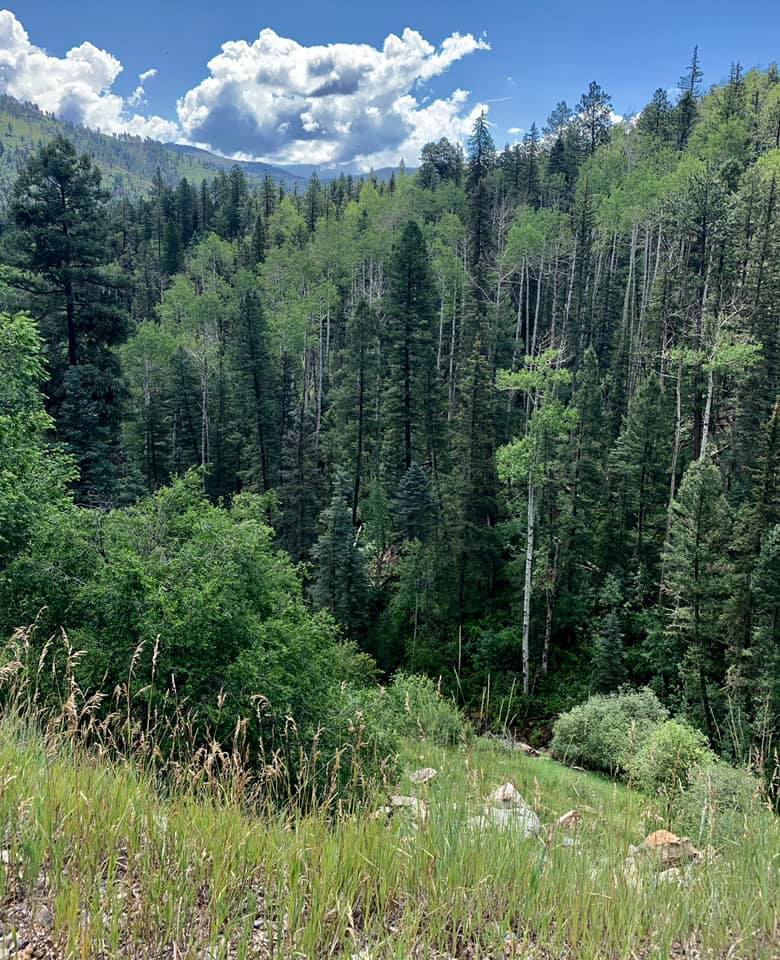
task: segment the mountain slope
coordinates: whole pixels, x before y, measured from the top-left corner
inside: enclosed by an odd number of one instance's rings
[[[23,103],[7,95],[0,95],[0,202],[4,202],[19,169],[38,146],[61,134],[72,140],[79,151],[88,154],[102,170],[106,187],[118,195],[136,196],[149,188],[156,170],[160,170],[166,183],[174,184],[184,177],[196,184],[213,177],[221,170],[229,170],[235,162],[197,148],[128,136],[111,136],[50,116],[29,103]],[[288,189],[305,187],[306,179],[275,166],[262,163],[239,163],[250,181],[259,182],[268,174]]]

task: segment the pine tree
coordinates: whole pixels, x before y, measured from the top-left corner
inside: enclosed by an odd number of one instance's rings
[[[395,521],[396,528],[403,539],[424,541],[436,523],[434,499],[431,492],[429,479],[424,470],[417,463],[413,463],[403,477],[396,493],[390,504],[391,511]]]
[[[720,472],[710,460],[697,460],[686,470],[673,510],[668,543],[665,551],[663,593],[667,605],[666,632],[672,654],[670,662],[658,663],[658,672],[672,679],[674,668],[678,664],[683,680],[684,690],[699,702],[694,714],[703,724],[712,743],[716,743],[717,718],[712,701],[712,686],[723,679],[722,641],[720,618],[727,589],[728,569],[726,550],[729,538],[729,510],[725,500]]]
[[[256,265],[264,262],[265,260],[268,243],[266,225],[262,213],[258,213],[252,235],[251,250],[253,263]]]
[[[329,505],[320,516],[320,534],[311,551],[315,566],[312,599],[318,606],[329,611],[342,628],[346,637],[351,640],[359,640],[363,635],[368,621],[369,583],[366,560],[358,542],[358,533],[352,523],[351,482],[342,472],[335,477],[333,494]]]
[[[616,690],[627,678],[625,662],[624,639],[621,621],[622,593],[619,582],[615,576],[610,574],[607,578],[599,596],[599,605],[602,611],[597,620],[593,637],[593,653],[591,663],[594,689],[602,693],[610,693]]]
[[[588,89],[581,97],[576,108],[577,122],[580,127],[587,152],[591,154],[601,145],[609,141],[612,118],[612,105],[610,96],[593,80]]]
[[[651,101],[640,113],[637,123],[637,127],[642,134],[656,141],[663,143],[671,142],[674,133],[673,126],[673,108],[666,91],[662,88],[658,88],[654,93]]]
[[[435,358],[433,350],[433,317],[435,294],[425,241],[418,225],[410,220],[404,228],[394,250],[390,266],[387,294],[385,299],[387,352],[386,431],[385,458],[391,475],[398,483],[415,461],[426,462],[429,435],[425,405],[425,394],[435,375]]]
[[[82,499],[106,502],[115,496],[116,465],[119,453],[120,405],[125,391],[113,347],[125,340],[128,322],[124,308],[124,282],[108,268],[113,257],[109,238],[108,193],[102,188],[100,171],[86,156],[78,157],[72,144],[61,136],[39,148],[18,176],[11,198],[10,213],[13,230],[6,249],[17,269],[10,280],[31,296],[42,319],[51,373],[49,388],[51,407],[60,436],[76,456],[80,471],[79,494]]]
[[[701,68],[698,55],[698,48],[696,45],[693,52],[692,58],[685,74],[679,80],[678,87],[680,95],[676,108],[677,146],[679,150],[683,150],[686,146],[696,120],[698,109],[698,94],[703,74]]]
[[[657,375],[652,373],[643,380],[632,398],[618,439],[610,457],[610,470],[614,480],[612,486],[617,518],[621,527],[613,533],[612,540],[633,552],[634,569],[641,589],[648,590],[656,580],[659,544],[664,529],[671,457],[671,438],[668,403]],[[629,557],[624,555],[621,562],[630,562]]]
[[[468,142],[468,153],[466,185],[470,203],[470,254],[478,288],[486,267],[486,260],[492,248],[492,233],[490,221],[492,198],[487,179],[496,164],[496,150],[489,128],[486,116],[483,111],[476,120]]]

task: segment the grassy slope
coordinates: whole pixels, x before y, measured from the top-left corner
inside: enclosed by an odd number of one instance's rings
[[[780,833],[776,823],[748,826],[739,841],[715,843],[721,855],[713,865],[696,867],[690,884],[660,884],[649,877],[635,887],[626,880],[622,862],[628,845],[662,824],[652,803],[621,786],[538,759],[529,759],[483,743],[448,751],[416,745],[406,758],[409,765],[430,764],[442,771],[426,790],[432,814],[418,831],[398,817],[389,825],[357,813],[329,826],[323,816],[246,818],[235,805],[180,797],[163,801],[135,769],[77,759],[61,748],[46,750],[41,740],[7,720],[0,723],[0,822],[8,865],[0,868],[0,900],[5,935],[41,945],[36,956],[221,958],[234,957],[438,958],[442,957],[629,958],[701,956],[777,958]],[[472,835],[463,822],[503,779],[512,779],[546,824],[575,805],[586,817],[575,847],[512,839],[506,834]],[[682,954],[686,942],[699,952]]]

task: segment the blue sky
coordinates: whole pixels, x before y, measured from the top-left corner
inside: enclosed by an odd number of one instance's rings
[[[258,156],[282,162],[384,162],[415,151],[430,132],[462,136],[480,103],[487,105],[497,143],[515,139],[534,120],[541,124],[558,98],[573,104],[592,78],[609,91],[618,114],[640,109],[657,86],[672,87],[698,43],[707,84],[725,78],[732,60],[763,67],[780,55],[780,4],[767,2],[688,4],[658,0],[646,4],[550,2],[461,2],[335,4],[331,3],[169,2],[86,0],[56,4],[49,0],[25,0],[11,7],[0,24],[0,88],[38,102],[43,108],[97,126],[201,143],[229,155]],[[228,41],[241,41],[211,69],[206,66]],[[391,33],[402,39],[388,47],[385,40]],[[139,84],[138,76],[152,69],[157,72]]]

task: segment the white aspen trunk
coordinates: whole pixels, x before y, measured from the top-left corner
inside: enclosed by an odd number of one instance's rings
[[[455,380],[454,376],[456,345],[456,333],[457,295],[455,290],[453,293],[452,316],[450,335],[449,361],[448,380],[448,409],[447,416],[448,424],[451,420],[454,412],[455,390]]]
[[[553,549],[553,556],[552,569],[548,581],[546,592],[546,614],[544,639],[541,668],[543,674],[547,676],[549,663],[549,655],[551,639],[552,624],[558,572],[558,565],[559,547],[556,540]]]
[[[673,505],[676,492],[676,473],[681,440],[682,418],[682,399],[681,395],[682,385],[682,359],[678,363],[676,383],[676,416],[671,467],[670,488],[667,510],[664,544],[664,549],[669,541]],[[664,564],[662,560],[659,582],[659,605],[661,603],[664,578]],[[665,553],[662,549],[662,558]]]
[[[527,539],[523,602],[522,649],[523,689],[525,695],[529,694],[530,684],[530,656],[529,652],[530,614],[535,523],[535,492],[533,480],[533,467],[529,471],[528,490],[527,525]]]
[[[204,359],[201,376],[201,466],[203,467],[208,463],[209,457],[209,427],[208,404],[209,397],[208,384],[208,360]]]
[[[555,257],[553,271],[553,287],[550,322],[550,347],[555,349],[556,337],[556,320],[558,304],[558,278],[559,256],[560,249],[558,240],[556,240],[555,251]]]
[[[323,318],[320,314],[319,321],[318,366],[317,375],[316,398],[315,448],[318,449],[320,436],[322,405],[324,356],[323,327]]]
[[[525,267],[526,276],[525,285],[525,295],[526,299],[525,308],[526,325],[525,334],[525,349],[526,355],[530,355],[530,277],[529,266],[526,260]]]
[[[627,359],[628,363],[628,379],[629,393],[633,374],[632,361],[633,339],[633,320],[629,318],[632,290],[633,286],[637,235],[638,225],[634,224],[632,228],[628,275],[625,289],[622,319],[623,329],[622,336],[628,339]]]
[[[544,255],[542,255],[537,285],[533,330],[532,334],[530,355],[535,356],[540,312],[541,292],[544,275]]]
[[[571,302],[573,294],[573,290],[577,256],[576,241],[573,248],[570,274],[564,310],[564,329],[563,334],[564,338],[568,335],[569,325],[569,320],[571,308]]]
[[[437,373],[440,372],[441,366],[442,349],[443,341],[444,315],[444,289],[442,289],[442,293],[440,301],[440,309],[438,333],[437,358],[436,365]]]
[[[525,272],[525,257],[521,265],[520,278],[520,287],[519,291],[515,333],[513,348],[512,363],[512,371],[517,370],[518,355],[521,338],[522,320],[522,308],[524,288]],[[510,412],[512,407],[512,397],[511,392],[507,392],[507,412]]]
[[[703,460],[706,456],[709,434],[714,382],[714,372],[711,366],[708,375],[708,385],[702,429],[702,435],[700,455],[699,459]]]

